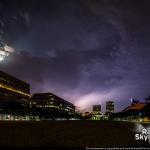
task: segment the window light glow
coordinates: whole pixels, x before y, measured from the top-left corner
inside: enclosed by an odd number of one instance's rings
[[[7,86],[5,86],[1,84],[0,83],[0,87],[4,89],[6,89],[17,93],[27,96],[31,96],[28,94],[23,92],[12,88]]]

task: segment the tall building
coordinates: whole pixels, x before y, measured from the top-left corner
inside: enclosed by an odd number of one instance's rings
[[[73,115],[75,114],[75,106],[71,103],[51,93],[36,93],[38,94],[33,94],[32,98],[31,96],[32,108],[35,109],[35,114],[36,112],[38,116],[39,115],[44,114],[42,115],[48,118],[52,118],[50,117],[56,118],[60,118],[58,117],[62,118],[66,116]]]
[[[114,113],[114,102],[112,101],[107,101],[106,104],[106,112]]]
[[[93,105],[93,112],[101,112],[101,105]]]
[[[4,72],[0,71],[0,101],[5,100],[29,100],[30,94],[30,88],[29,84],[10,75]]]
[[[5,116],[8,120],[10,119],[10,115],[18,115],[16,116],[22,115],[26,115],[27,113],[27,109],[29,102],[30,92],[30,88],[29,84],[14,77],[2,71],[0,71],[0,117],[5,118]]]

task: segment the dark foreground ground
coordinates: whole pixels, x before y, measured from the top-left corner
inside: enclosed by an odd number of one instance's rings
[[[134,123],[121,122],[101,121],[48,121],[42,122],[0,122],[0,150],[2,146],[3,147],[23,147],[27,149],[29,147],[38,147],[42,148],[55,147],[91,147],[150,147],[150,145],[146,142],[135,141],[134,138],[135,135],[134,130]]]

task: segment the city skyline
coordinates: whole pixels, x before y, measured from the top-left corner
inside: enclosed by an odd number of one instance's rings
[[[148,96],[150,85],[149,81],[150,71],[150,58],[149,43],[150,31],[149,27],[150,23],[149,1],[147,0],[142,1],[138,0],[129,1],[113,0],[108,1],[104,0],[97,1],[87,0],[71,1],[67,0],[37,1],[34,0],[30,1],[25,0],[21,1],[17,0],[7,1],[4,0],[0,2],[0,41],[5,43],[6,48],[12,51],[10,55],[4,61],[0,62],[0,70],[7,72],[31,84],[31,93],[46,92],[51,92],[56,94],[76,105],[82,111],[90,111],[93,105],[101,104],[104,107],[106,101],[111,100],[115,101],[115,110],[120,111],[131,102],[128,100],[131,98],[139,99],[140,101],[144,100],[144,96]]]

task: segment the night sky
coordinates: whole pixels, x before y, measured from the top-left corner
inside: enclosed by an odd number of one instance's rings
[[[13,75],[31,84],[31,93],[38,92],[51,92],[73,103],[82,111],[90,111],[93,104],[102,104],[103,110],[105,110],[105,100],[115,100],[115,110],[120,111],[130,103],[129,98],[136,98],[141,100],[150,94],[150,8],[150,4],[149,0],[40,0],[2,0],[0,2],[0,39],[15,50],[5,61],[0,63],[0,69]]]

